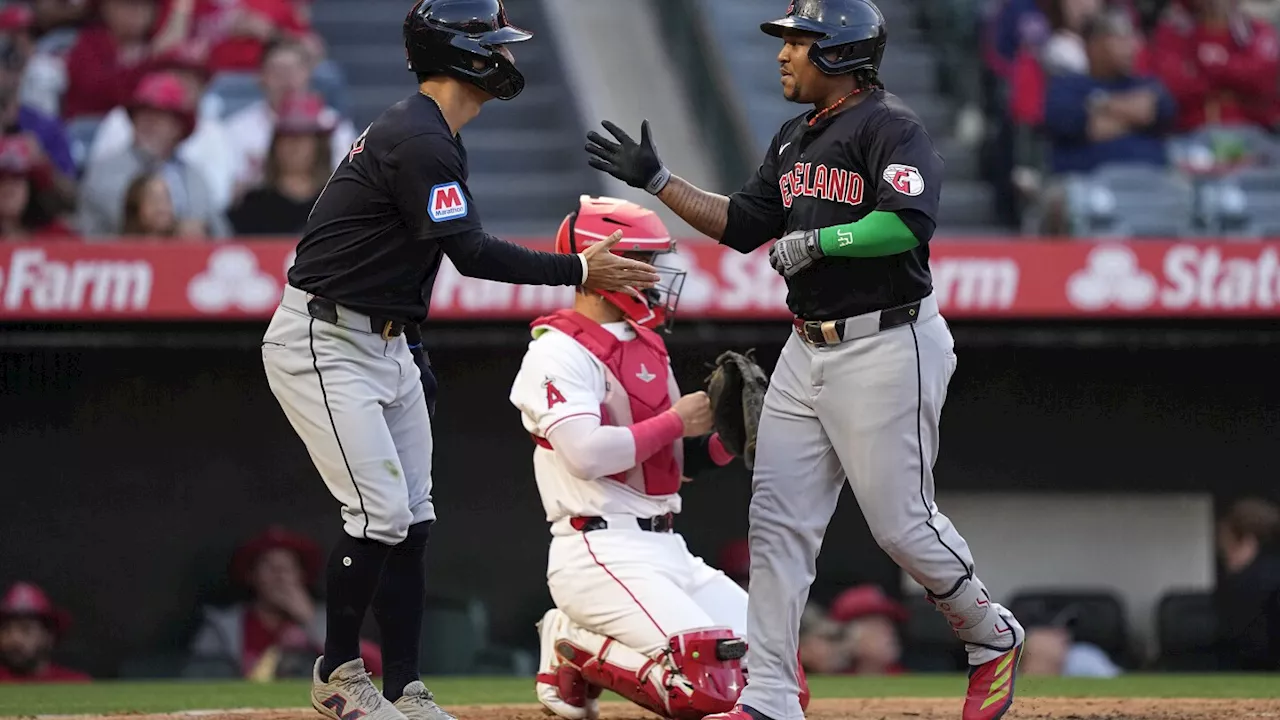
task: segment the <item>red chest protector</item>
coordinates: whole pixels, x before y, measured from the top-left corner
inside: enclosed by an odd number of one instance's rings
[[[598,323],[572,310],[562,310],[534,321],[533,327],[546,326],[568,335],[599,359],[608,371],[606,397],[601,409],[601,424],[625,426],[644,421],[670,409],[672,389],[666,347],[656,332],[632,323],[638,337],[632,341],[622,341]],[[676,455],[676,443],[664,447],[635,468],[611,477],[641,493],[658,496],[674,494],[679,491],[681,483],[681,461]]]

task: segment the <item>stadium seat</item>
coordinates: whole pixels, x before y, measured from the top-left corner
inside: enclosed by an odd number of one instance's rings
[[[83,168],[88,156],[89,151],[102,120],[99,116],[77,118],[66,122],[66,129],[74,164],[79,168]]]
[[[1216,633],[1216,619],[1212,595],[1207,592],[1171,592],[1162,597],[1158,604],[1156,614],[1157,640],[1159,648],[1157,666],[1160,670],[1186,672],[1201,672],[1217,670],[1217,662],[1213,649]]]
[[[1106,590],[1025,590],[1014,595],[1008,607],[1025,627],[1068,622],[1077,640],[1097,645],[1119,664],[1129,655],[1127,624],[1123,604],[1115,594]]]
[[[496,675],[533,675],[536,671],[536,660],[530,652],[494,645],[489,642],[489,612],[483,601],[473,598],[468,599],[433,597],[427,600],[422,629],[420,657],[422,673],[429,675],[454,675],[473,674]]]
[[[940,613],[921,595],[916,594],[902,600],[908,611],[908,618],[902,629],[903,656],[902,664],[910,670],[918,672],[952,672],[962,670],[967,664],[965,649]]]
[[[1251,167],[1239,170],[1215,182],[1206,184],[1201,193],[1201,200],[1206,217],[1213,228],[1224,236],[1247,238],[1273,237],[1280,234],[1280,168],[1270,167]]]
[[[345,78],[341,67],[332,60],[325,60],[318,64],[313,72],[312,79],[312,88],[323,97],[326,103],[344,117],[349,115],[350,107]]]
[[[217,95],[222,101],[222,111],[224,117],[229,116],[262,98],[262,91],[256,73],[238,72],[225,72],[214,75],[205,91]]]
[[[1066,201],[1068,218],[1074,235],[1098,237],[1181,237],[1195,234],[1199,223],[1195,190],[1190,182],[1163,168],[1141,165],[1111,165],[1100,168],[1091,175],[1075,177],[1068,181]]]

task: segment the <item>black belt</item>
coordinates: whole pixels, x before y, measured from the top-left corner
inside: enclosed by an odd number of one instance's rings
[[[669,513],[649,518],[636,518],[637,523],[641,530],[646,531],[668,533],[673,531],[674,525],[674,514]],[[570,524],[579,532],[587,532],[609,528],[608,522],[603,517],[573,517]]]
[[[306,303],[309,314],[312,318],[333,324],[338,324],[338,305],[334,301],[319,297],[313,297]],[[380,335],[385,341],[402,335],[405,328],[405,322],[385,318],[369,317],[369,332]]]
[[[819,346],[834,345],[843,342],[846,319],[830,321],[807,321],[797,318],[792,322],[801,336],[812,345]],[[915,322],[918,318],[921,301],[880,311],[880,321],[879,330],[883,331]]]

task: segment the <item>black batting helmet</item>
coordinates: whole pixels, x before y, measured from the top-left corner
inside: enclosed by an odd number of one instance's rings
[[[533,34],[510,24],[502,0],[418,0],[405,19],[403,29],[408,69],[419,74],[448,74],[473,84],[500,100],[509,100],[517,96],[525,87],[525,76],[496,49],[501,45],[529,40]]]
[[[870,0],[792,0],[784,18],[761,24],[761,31],[780,39],[787,30],[816,34],[821,37],[810,47],[809,58],[819,70],[830,75],[840,75],[862,70],[877,70],[883,57],[888,37],[885,19],[876,5]]]

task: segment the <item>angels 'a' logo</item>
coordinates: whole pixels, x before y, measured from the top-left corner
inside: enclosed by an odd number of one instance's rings
[[[555,385],[551,378],[546,378],[542,384],[546,392],[546,398],[547,408],[550,409],[557,404],[566,402],[565,398]]]
[[[919,170],[913,166],[898,164],[889,164],[882,175],[883,179],[888,182],[897,192],[912,197],[921,195],[925,188],[925,182]]]

